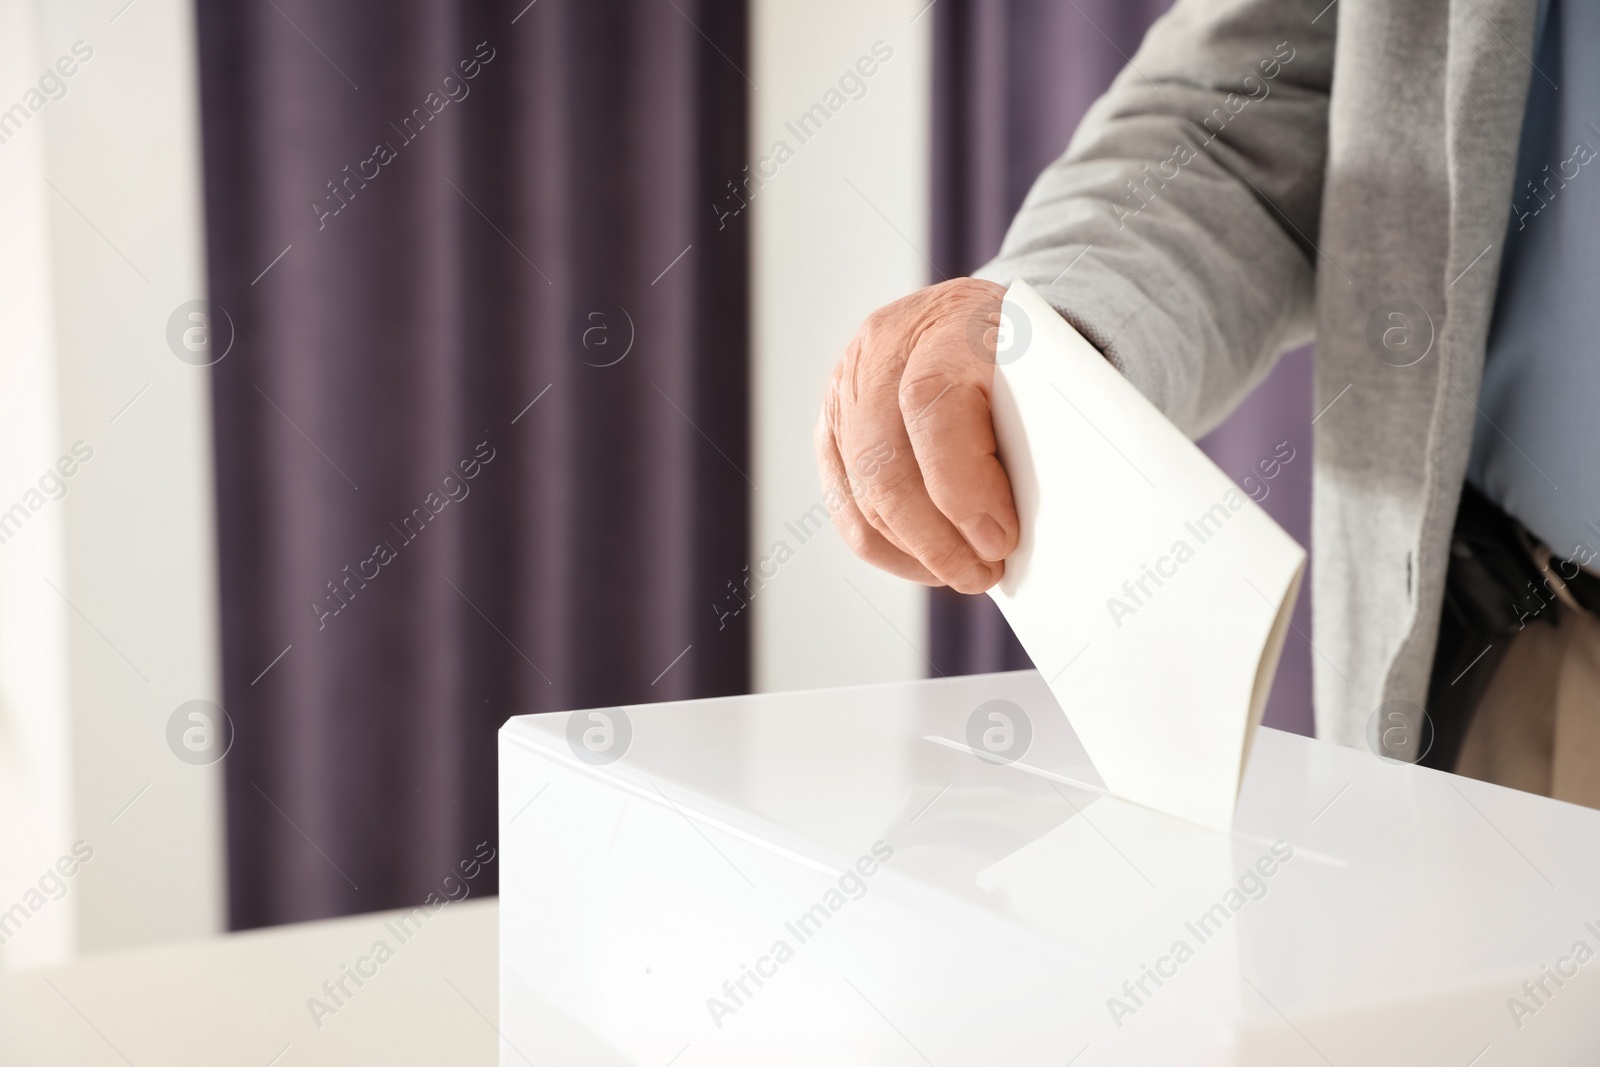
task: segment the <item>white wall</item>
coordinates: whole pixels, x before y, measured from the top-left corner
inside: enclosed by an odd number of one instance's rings
[[[180,303],[205,296],[192,4],[176,0],[79,2],[0,0],[0,112],[20,102],[28,117],[0,147],[0,510],[22,503],[27,519],[0,547],[0,923],[12,911],[0,958],[7,965],[56,961],[72,953],[210,933],[224,924],[220,791],[222,764],[194,767],[169,750],[166,723],[177,705],[192,699],[219,700],[217,620],[208,371],[176,359],[166,340],[168,317]],[[78,441],[93,458],[76,466],[59,501],[28,491]],[[81,40],[64,93],[32,111],[28,90]],[[81,839],[93,852],[56,900],[47,871]]]
[[[753,385],[754,560],[773,559],[765,571],[777,573],[754,596],[756,688],[765,691],[920,678],[928,675],[926,591],[858,562],[830,528],[803,542],[787,527],[822,499],[810,440],[828,374],[861,320],[871,310],[927,283],[931,16],[918,17],[928,0],[755,0],[752,6],[752,172],[766,156],[765,180],[749,199],[747,223],[753,223]],[[868,78],[861,98],[825,98],[860,57],[871,56],[875,41],[893,52]],[[789,125],[817,102],[839,106],[805,141]],[[781,140],[793,156],[780,164],[773,147]],[[777,566],[779,540],[794,556]]]
[[[66,606],[41,584],[40,573],[59,574],[62,565],[63,509],[52,506],[31,520],[33,537],[18,537],[0,548],[0,909],[8,908],[70,838],[69,712],[64,639]],[[52,193],[37,177],[44,171],[44,138],[30,130],[0,146],[0,300],[0,483],[8,497],[16,494],[57,457],[58,429],[47,196]],[[19,82],[18,71],[33,68],[38,36],[33,4],[0,3],[0,78],[8,87]],[[20,953],[28,937],[38,953],[50,955],[71,944],[71,905],[49,908],[29,918],[29,929],[1,952],[6,960]]]

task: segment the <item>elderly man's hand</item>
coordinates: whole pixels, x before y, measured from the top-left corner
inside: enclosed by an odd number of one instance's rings
[[[861,327],[832,376],[815,436],[821,481],[843,501],[832,513],[833,524],[860,558],[897,575],[932,585],[946,584],[963,593],[982,593],[1004,574],[1003,559],[1016,548],[1019,528],[1008,479],[997,457],[990,411],[996,344],[1004,287],[964,277],[924,289],[875,311]]]

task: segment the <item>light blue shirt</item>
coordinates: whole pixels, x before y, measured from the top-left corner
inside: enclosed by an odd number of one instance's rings
[[[1519,150],[1517,173],[1467,478],[1560,556],[1593,557],[1600,549],[1600,59],[1600,3],[1595,0],[1546,0],[1539,15],[1535,61]]]

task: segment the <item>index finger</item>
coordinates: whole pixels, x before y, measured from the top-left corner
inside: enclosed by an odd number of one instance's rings
[[[1007,475],[998,457],[991,408],[996,333],[1001,313],[998,304],[991,309],[976,307],[964,321],[944,321],[923,333],[910,357],[898,396],[908,436],[930,498],[985,561],[1004,560],[1017,546],[1020,528]]]
[[[842,421],[837,442],[850,477],[861,487],[858,498],[863,514],[944,583],[964,593],[978,593],[990,587],[1000,577],[1001,569],[979,558],[975,551],[930,497],[901,413],[898,382],[879,382],[862,389]]]

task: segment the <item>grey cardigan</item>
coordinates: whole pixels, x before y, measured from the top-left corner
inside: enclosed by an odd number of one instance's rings
[[[984,278],[1028,281],[1179,426],[1195,437],[1217,424],[1267,372],[1280,352],[1316,336],[1313,517],[1314,694],[1318,735],[1333,742],[1360,746],[1371,714],[1387,700],[1425,701],[1441,606],[1450,535],[1467,460],[1530,77],[1536,0],[1178,0],[1083,122],[1064,156],[1038,178]]]

